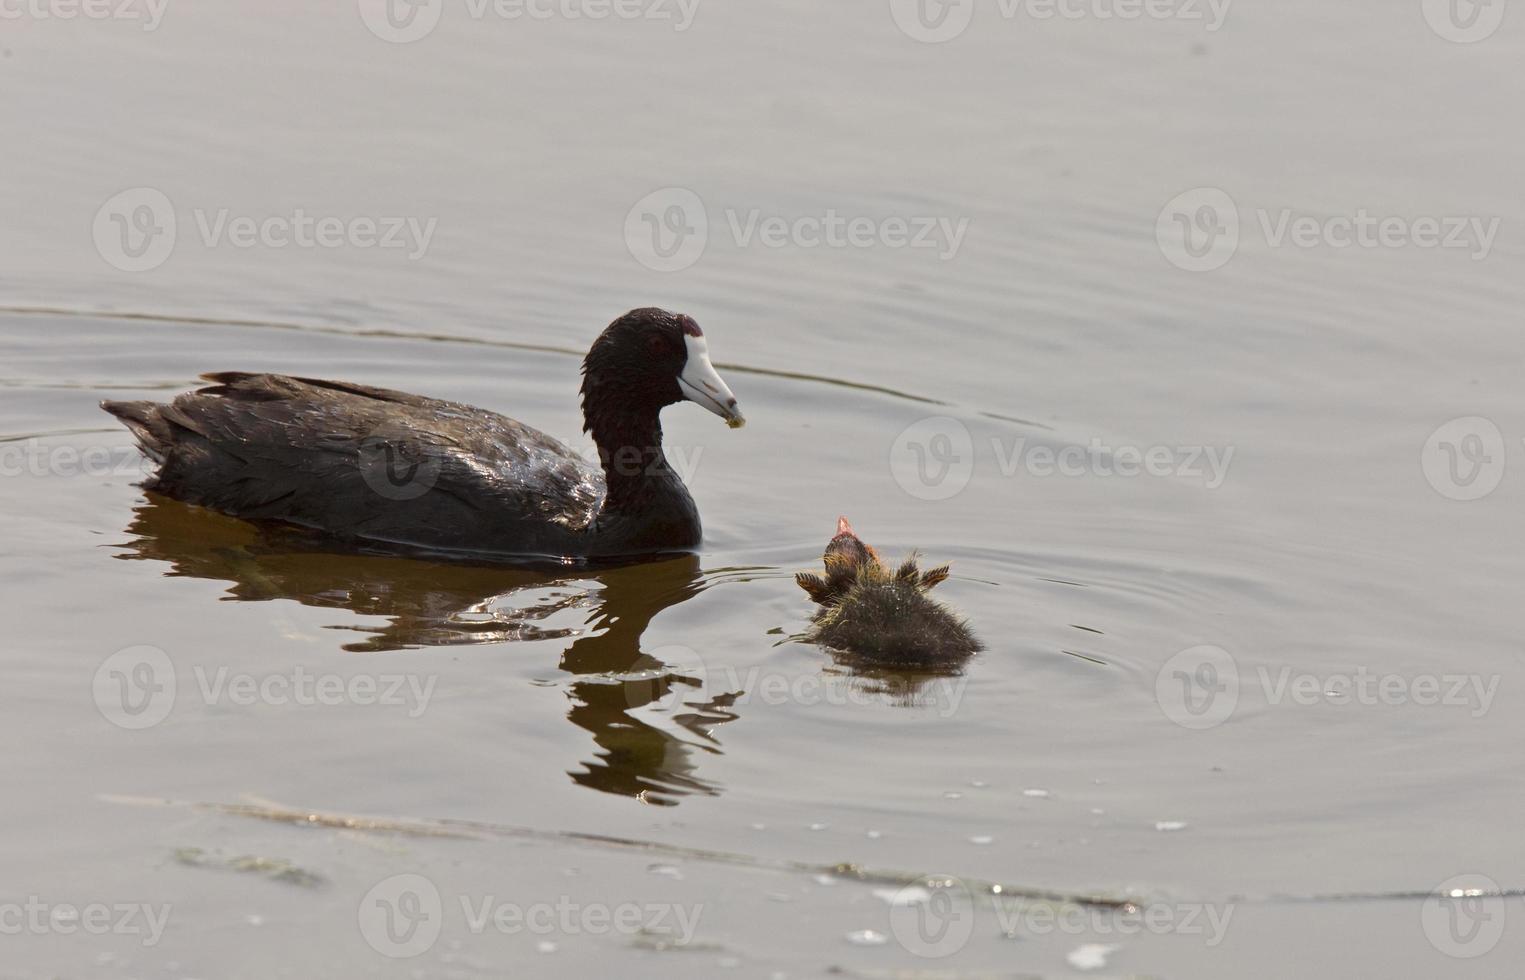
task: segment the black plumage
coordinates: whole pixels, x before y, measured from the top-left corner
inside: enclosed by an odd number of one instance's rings
[[[702,333],[690,317],[644,308],[617,319],[597,338],[583,364],[583,424],[600,452],[596,465],[557,440],[515,420],[473,406],[341,381],[234,372],[204,375],[211,385],[179,396],[170,403],[104,401],[101,407],[123,421],[160,468],[144,488],[246,519],[276,520],[319,530],[340,539],[405,545],[434,550],[560,558],[624,557],[693,549],[702,539],[696,505],[663,453],[659,412],[666,406],[689,397],[737,425],[742,421],[734,399],[709,363]]]

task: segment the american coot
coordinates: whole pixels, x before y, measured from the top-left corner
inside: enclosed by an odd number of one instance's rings
[[[692,318],[648,307],[617,318],[594,342],[582,365],[583,427],[598,448],[600,467],[591,464],[564,444],[515,420],[471,406],[346,382],[235,372],[204,375],[214,385],[183,394],[170,403],[106,401],[101,407],[124,422],[159,468],[144,488],[246,519],[280,520],[352,541],[397,544],[436,550],[557,558],[629,557],[692,549],[702,540],[696,504],[663,453],[659,412],[669,404],[691,399],[738,428],[744,421],[734,396],[710,363],[704,333]]]
[[[893,571],[882,561],[877,552],[858,537],[844,516],[824,554],[825,574],[800,572],[795,581],[823,608],[816,614],[808,639],[828,648],[857,655],[865,661],[911,665],[933,665],[961,661],[983,648],[964,621],[926,593],[951,574],[946,564],[923,572],[914,553]]]

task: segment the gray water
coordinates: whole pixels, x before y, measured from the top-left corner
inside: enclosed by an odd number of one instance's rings
[[[1516,626],[1525,424],[1519,401],[1523,24],[1517,11],[1423,2],[1168,4],[1125,20],[1125,4],[1016,5],[877,2],[625,5],[642,17],[507,17],[450,0],[393,29],[376,3],[112,6],[139,18],[76,16],[40,0],[0,23],[0,129],[10,135],[0,185],[0,581],[6,604],[0,976],[21,977],[956,976],[1506,977],[1525,947],[1518,832],[1525,670]],[[750,422],[734,433],[691,405],[668,409],[663,423],[704,517],[707,540],[696,558],[607,572],[552,574],[349,553],[144,494],[130,437],[95,407],[100,398],[171,397],[209,369],[279,370],[397,387],[497,409],[578,445],[577,360],[605,323],[641,304],[694,314]],[[791,576],[814,563],[841,513],[880,551],[954,563],[940,591],[989,647],[962,669],[935,676],[874,674],[796,639],[812,611]],[[339,685],[329,704],[293,696],[303,676]]]

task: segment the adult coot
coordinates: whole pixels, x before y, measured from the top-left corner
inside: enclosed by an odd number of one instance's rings
[[[808,637],[812,642],[855,655],[866,662],[929,666],[960,662],[983,648],[964,620],[926,594],[951,574],[946,564],[923,572],[914,553],[893,570],[884,564],[877,552],[858,537],[844,516],[840,518],[835,536],[824,551],[825,574],[799,572],[795,580],[822,609],[816,615]]]
[[[127,424],[144,452],[160,465],[144,488],[243,518],[284,521],[353,541],[398,544],[429,549],[559,558],[627,557],[692,549],[702,540],[696,504],[663,453],[659,411],[669,404],[691,399],[738,428],[744,421],[734,396],[711,364],[703,331],[691,317],[648,307],[618,317],[594,342],[582,365],[583,427],[598,448],[600,466],[593,465],[562,443],[515,420],[476,407],[347,382],[236,372],[204,375],[213,385],[180,395],[170,403],[105,401],[101,407]]]

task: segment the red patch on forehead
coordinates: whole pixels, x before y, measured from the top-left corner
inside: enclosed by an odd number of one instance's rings
[[[677,321],[684,334],[695,337],[702,337],[703,333],[696,321],[692,317],[685,315],[679,315]]]

